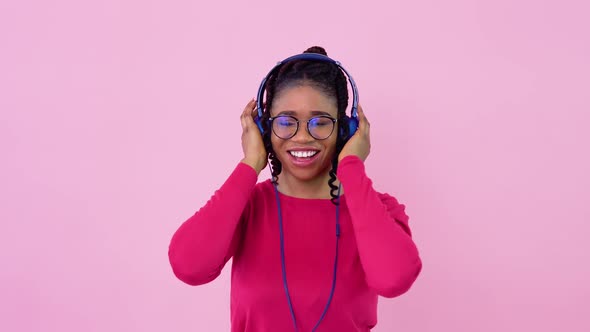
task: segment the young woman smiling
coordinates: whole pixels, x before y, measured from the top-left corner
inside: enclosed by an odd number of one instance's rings
[[[370,125],[362,109],[358,105],[358,125],[352,135],[345,114],[348,104],[347,81],[342,69],[332,61],[317,61],[303,57],[285,62],[272,71],[264,85],[266,97],[261,117],[257,116],[260,101],[250,100],[241,115],[243,157],[221,187],[217,190],[206,204],[180,226],[173,236],[169,248],[169,258],[174,274],[188,285],[201,285],[214,280],[232,257],[231,290],[231,332],[292,331],[370,331],[377,323],[377,304],[379,296],[390,298],[404,294],[416,280],[422,268],[419,252],[412,238],[405,209],[393,196],[375,191],[363,165],[370,151]],[[270,161],[272,179],[257,183],[259,174]],[[325,50],[317,46],[306,50],[303,54],[318,54],[327,57]]]

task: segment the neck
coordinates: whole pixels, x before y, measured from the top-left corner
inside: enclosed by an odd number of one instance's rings
[[[282,193],[286,195],[299,198],[316,199],[328,199],[332,198],[331,193],[331,189],[328,182],[330,179],[329,172],[322,176],[317,177],[313,179],[304,181],[296,178],[287,173],[283,173],[278,176],[278,190]],[[333,185],[338,186],[340,181],[336,180]]]

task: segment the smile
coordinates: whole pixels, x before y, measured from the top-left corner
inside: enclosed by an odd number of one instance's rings
[[[300,158],[308,158],[313,156],[316,155],[319,151],[310,150],[308,151],[289,151],[290,154],[295,157]]]

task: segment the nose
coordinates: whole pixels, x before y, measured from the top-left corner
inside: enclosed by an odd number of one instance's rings
[[[315,140],[309,133],[307,128],[306,123],[301,123],[296,133],[291,139],[292,141],[300,143],[305,143],[310,142]]]

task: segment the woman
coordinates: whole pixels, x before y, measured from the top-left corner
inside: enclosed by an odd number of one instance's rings
[[[363,166],[370,149],[370,127],[362,109],[358,105],[358,125],[354,129],[345,113],[348,103],[347,81],[342,68],[333,62],[296,59],[280,64],[269,75],[261,88],[267,91],[265,105],[252,99],[241,114],[243,158],[225,182],[201,209],[181,225],[172,238],[169,249],[169,259],[175,275],[189,285],[205,284],[215,279],[228,261],[232,257],[231,292],[231,330],[235,332],[288,331],[368,331],[377,324],[377,296],[392,298],[406,293],[421,271],[422,265],[417,248],[412,240],[405,208],[391,195],[375,192]],[[258,177],[270,158],[272,178],[257,184]],[[322,47],[312,47],[303,53],[327,55]],[[261,107],[262,117],[256,115]]]

